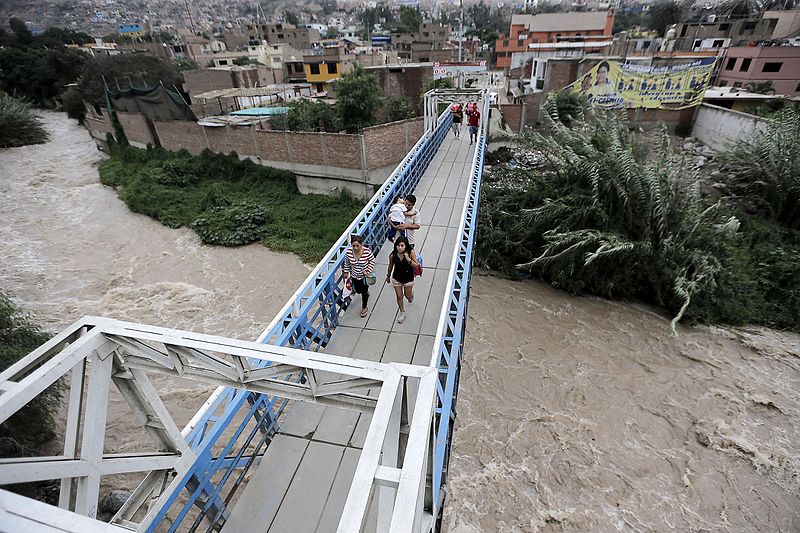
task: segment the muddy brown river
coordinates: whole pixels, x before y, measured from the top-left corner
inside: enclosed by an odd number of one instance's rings
[[[563,531],[800,531],[800,336],[763,329],[741,330],[717,327],[680,327],[677,336],[668,336],[668,318],[651,307],[572,296],[535,282],[521,283],[478,274],[473,277],[466,349],[463,362],[445,523],[451,533]],[[96,166],[103,158],[83,129],[60,113],[42,114],[53,139],[46,145],[0,150],[0,287],[49,331],[56,331],[84,315],[98,315],[254,340],[309,271],[294,255],[272,252],[258,245],[229,249],[203,246],[190,229],[173,230],[128,210],[113,191],[99,184]],[[106,452],[135,450],[145,440],[119,397],[111,400]],[[166,404],[179,423],[186,422],[208,395],[208,387],[157,381]]]

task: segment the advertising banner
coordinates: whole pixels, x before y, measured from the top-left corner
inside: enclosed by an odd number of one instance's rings
[[[620,63],[616,61],[602,61],[565,89],[585,94],[592,106],[609,109],[632,108],[659,108],[682,109],[698,105],[702,102],[705,91],[710,82],[716,58],[710,57],[685,64],[662,67],[649,67]]]
[[[434,79],[447,78],[457,78],[461,74],[466,76],[479,74],[487,71],[487,64],[485,60],[478,62],[435,62],[433,65],[433,75]]]

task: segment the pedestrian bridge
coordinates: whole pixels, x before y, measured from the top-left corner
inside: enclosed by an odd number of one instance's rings
[[[255,343],[99,318],[85,317],[0,375],[0,422],[7,419],[53,382],[69,375],[68,411],[63,455],[0,459],[0,485],[53,479],[60,480],[59,507],[51,506],[0,489],[0,529],[12,531],[59,531],[402,532],[439,530],[444,502],[462,352],[480,186],[487,135],[488,100],[484,89],[428,92],[425,99],[426,132],[260,336]],[[391,244],[384,246],[387,210],[396,197],[415,193],[422,218],[416,248],[424,258],[424,274],[415,281],[415,298],[402,325],[396,322],[397,307],[392,286],[382,283]],[[358,305],[342,298],[342,265],[350,234],[359,234],[378,257],[378,283],[371,288],[369,316],[361,319]],[[153,449],[133,454],[103,453],[110,383],[114,383],[153,440]],[[183,431],[177,427],[147,375],[159,374],[219,385]],[[109,523],[95,520],[102,477],[140,472],[143,481]],[[440,106],[455,99],[479,101],[482,117],[477,143],[471,144],[466,130],[459,140],[448,134],[451,118]]]

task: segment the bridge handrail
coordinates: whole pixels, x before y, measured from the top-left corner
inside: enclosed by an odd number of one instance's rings
[[[443,500],[441,488],[445,481],[449,463],[453,424],[455,419],[458,382],[466,322],[469,286],[471,277],[475,235],[478,213],[481,181],[487,136],[488,114],[488,99],[483,98],[481,113],[481,126],[472,162],[468,195],[462,210],[459,229],[448,277],[448,285],[445,292],[430,364],[437,367],[439,371],[435,410],[435,435],[433,481],[433,493],[434,517],[438,518]]]

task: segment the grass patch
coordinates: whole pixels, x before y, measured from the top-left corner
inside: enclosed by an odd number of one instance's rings
[[[241,161],[235,154],[221,155],[206,151],[196,158],[185,151],[171,152],[159,149],[143,150],[128,146],[112,145],[111,158],[100,165],[101,182],[117,189],[118,195],[133,211],[147,215],[170,227],[192,226],[205,244],[236,246],[259,241],[274,250],[291,252],[312,263],[320,259],[363,207],[362,201],[344,192],[336,197],[300,194],[296,187],[294,173],[258,165],[249,160]]]

